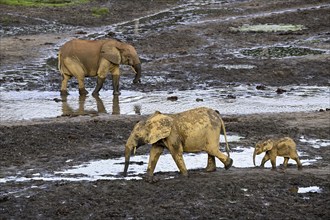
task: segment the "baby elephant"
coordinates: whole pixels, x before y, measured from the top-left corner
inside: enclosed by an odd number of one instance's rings
[[[258,142],[255,147],[254,153],[253,156],[253,162],[255,166],[255,156],[261,154],[262,152],[266,152],[266,153],[261,163],[261,167],[264,167],[264,164],[269,160],[271,160],[272,168],[274,171],[276,168],[276,156],[280,156],[284,157],[284,160],[283,165],[285,169],[287,166],[288,161],[290,158],[296,161],[299,170],[302,169],[302,165],[299,159],[296,149],[296,144],[292,139],[288,137],[283,137],[285,138],[275,139],[270,139]]]

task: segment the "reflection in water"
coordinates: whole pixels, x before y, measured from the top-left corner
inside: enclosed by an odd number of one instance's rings
[[[119,95],[113,95],[113,99],[112,114],[115,115],[120,114],[119,98]]]
[[[96,102],[97,110],[91,109],[85,109],[85,104],[87,96],[85,95],[81,95],[80,97],[79,95],[78,109],[75,109],[70,106],[67,99],[67,96],[61,96],[62,100],[62,116],[68,116],[73,117],[71,116],[88,115],[97,115],[100,113],[107,113],[106,109],[102,100],[99,96],[92,96],[95,98]],[[113,100],[112,113],[113,115],[118,114],[120,114],[119,97],[118,95],[113,95]]]

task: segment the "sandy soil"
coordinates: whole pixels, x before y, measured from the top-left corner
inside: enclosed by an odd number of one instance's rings
[[[308,155],[301,158],[323,158],[299,171],[294,163],[285,171],[280,169],[276,172],[266,169],[233,167],[227,171],[219,168],[216,172],[207,173],[202,170],[190,170],[190,178],[183,178],[177,173],[155,173],[160,181],[150,184],[141,180],[127,181],[123,180],[86,182],[51,182],[37,181],[0,183],[0,219],[177,219],[329,219],[330,193],[330,147],[314,148],[308,143],[299,141],[301,136],[314,139],[330,139],[330,112],[317,109],[312,112],[242,115],[223,115],[228,133],[237,133],[246,138],[240,142],[231,144],[232,149],[237,146],[250,147],[265,137],[289,136],[296,140],[299,149]],[[257,45],[273,45],[277,43],[289,43],[321,49],[329,49],[329,24],[330,8],[327,1],[292,0],[288,1],[230,1],[224,4],[221,13],[210,13],[198,24],[180,26],[174,29],[165,30],[157,36],[153,35],[135,42],[137,48],[146,58],[143,64],[144,76],[160,75],[169,70],[168,77],[176,80],[136,86],[126,84],[121,88],[145,91],[195,88],[196,82],[206,82],[206,87],[222,84],[261,84],[266,86],[303,85],[329,86],[329,75],[330,63],[328,54],[279,59],[241,58],[235,57],[227,52],[239,48],[248,48]],[[17,174],[28,177],[33,173],[49,173],[91,160],[115,158],[124,154],[124,144],[134,124],[145,116],[104,115],[95,117],[85,116],[14,122],[2,122],[0,126],[0,178]],[[7,19],[1,18],[1,24],[5,29],[31,25],[44,25],[44,19],[71,26],[90,27],[124,21],[126,16],[139,17],[180,4],[176,1],[128,1],[123,4],[119,1],[94,1],[90,4],[63,9],[45,8],[26,8],[1,6],[0,11]],[[22,63],[38,58],[38,52],[67,37],[68,33],[49,33],[51,38],[37,32],[3,37],[1,41],[1,67]],[[281,23],[302,24],[308,28],[298,32],[280,33],[240,33],[229,31],[229,27],[237,27],[243,24],[270,23]],[[223,60],[228,64],[248,64],[258,66],[254,69],[234,70],[213,67]],[[111,8],[111,16],[96,18],[89,13],[94,6],[103,6]],[[298,187],[319,186],[322,193],[298,194]],[[180,55],[180,66],[177,58],[164,57],[165,53]],[[137,154],[148,153],[149,147],[140,147]],[[201,51],[205,52],[206,57],[195,57]],[[262,16],[248,16],[264,13],[270,14]],[[211,21],[222,18],[220,23]],[[305,40],[317,36],[315,40]],[[144,10],[133,10],[140,7]],[[172,180],[167,178],[176,175]]]

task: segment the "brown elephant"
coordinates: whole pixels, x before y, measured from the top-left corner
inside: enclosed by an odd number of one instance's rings
[[[288,161],[290,158],[296,161],[298,168],[298,169],[302,169],[302,165],[299,159],[298,154],[296,150],[296,144],[292,139],[288,137],[283,137],[285,138],[275,139],[271,139],[260,141],[256,144],[253,156],[253,162],[255,166],[255,157],[263,152],[267,152],[263,158],[261,163],[261,167],[264,167],[264,164],[269,160],[271,160],[272,168],[274,171],[276,168],[276,156],[280,156],[284,157],[283,167],[286,168],[288,163]]]
[[[205,107],[201,107],[176,114],[163,114],[157,111],[148,118],[137,123],[133,129],[125,145],[125,161],[124,176],[126,176],[129,164],[130,156],[133,150],[135,152],[136,148],[145,144],[152,144],[150,154],[146,177],[148,181],[153,181],[153,173],[160,155],[161,155],[165,147],[168,149],[180,171],[183,176],[189,176],[183,158],[183,152],[197,152],[204,151],[208,153],[208,163],[206,169],[208,171],[215,171],[216,169],[215,156],[225,165],[225,169],[229,169],[234,161],[229,156],[229,150],[224,123],[220,116],[219,112]],[[224,136],[225,136],[227,156],[219,151],[219,141],[221,129],[223,129]]]
[[[119,65],[121,64],[130,65],[136,74],[133,83],[137,83],[140,81],[141,73],[141,62],[134,47],[128,44],[113,39],[101,40],[86,40],[74,39],[64,44],[60,49],[58,55],[58,67],[62,76],[61,95],[68,95],[67,88],[68,80],[73,76],[77,78],[79,86],[79,91],[80,95],[85,95],[88,93],[85,88],[84,82],[84,78],[97,76],[97,84],[93,92],[93,96],[98,95],[101,88],[109,71],[111,72],[112,76],[113,90],[113,94],[118,95],[120,94],[119,89],[119,80],[120,76]]]

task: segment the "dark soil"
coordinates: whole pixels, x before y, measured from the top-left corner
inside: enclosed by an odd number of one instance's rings
[[[237,133],[246,138],[238,143],[230,144],[233,149],[238,146],[251,147],[259,140],[267,137],[290,136],[297,142],[298,150],[307,153],[301,159],[321,158],[311,165],[303,167],[303,171],[298,171],[295,164],[291,165],[284,171],[279,167],[277,171],[255,168],[232,168],[225,170],[220,168],[215,172],[207,173],[202,170],[189,170],[189,178],[183,178],[177,173],[156,172],[159,181],[153,184],[141,180],[87,181],[70,182],[64,181],[50,182],[42,181],[12,182],[0,183],[0,219],[330,219],[330,193],[330,147],[313,148],[309,143],[300,142],[300,137],[330,140],[330,111],[316,109],[312,112],[242,115],[223,115],[228,134]],[[325,50],[330,50],[330,30],[329,26],[330,6],[327,1],[292,0],[288,1],[250,1],[225,1],[221,10],[204,9],[207,13],[200,23],[178,26],[144,38],[132,40],[143,60],[143,77],[161,76],[166,72],[168,78],[176,80],[156,83],[143,82],[138,86],[127,83],[122,83],[122,89],[134,89],[140,91],[187,89],[214,87],[232,84],[252,84],[268,86],[303,85],[329,86],[330,70],[329,54],[301,56],[279,59],[263,57],[246,57],[234,56],[232,51],[260,46],[289,45]],[[2,122],[0,126],[0,178],[18,175],[29,177],[33,173],[49,173],[92,160],[115,158],[124,155],[124,144],[135,123],[147,116],[102,115],[93,117],[89,116],[67,117],[30,121]],[[45,33],[45,29],[33,28],[1,38],[1,67],[14,66],[18,63],[26,64],[43,56],[40,51],[53,46],[60,40],[79,35],[68,29],[81,30],[88,27],[108,25],[143,16],[181,4],[186,1],[151,1],[147,0],[121,1],[104,1],[98,0],[84,5],[65,8],[26,8],[0,5],[1,27],[8,30],[26,27],[46,27],[50,23],[56,23],[55,27],[65,27],[61,33],[55,28]],[[299,32],[271,33],[242,33],[230,31],[230,27],[261,23],[279,23],[302,24],[307,28]],[[111,17],[94,17],[91,13],[92,7],[109,7]],[[249,64],[257,67],[252,69],[229,69],[215,67],[219,64]],[[322,189],[320,193],[297,194],[298,187],[318,186]],[[138,148],[137,154],[149,153],[149,146]],[[54,75],[45,81],[49,83],[60,75]],[[59,90],[55,85],[49,89]],[[210,20],[224,18],[217,22]]]

